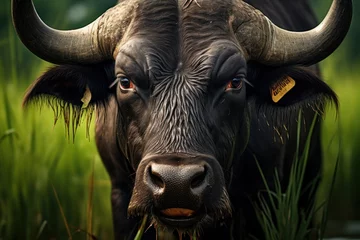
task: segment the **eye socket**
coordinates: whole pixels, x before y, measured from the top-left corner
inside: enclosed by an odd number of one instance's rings
[[[235,89],[241,89],[243,85],[243,82],[244,78],[242,77],[235,77],[229,82],[228,83],[226,87],[226,90]]]
[[[133,83],[128,77],[124,76],[119,76],[121,77],[118,77],[120,84],[120,88],[124,90],[133,89],[134,89],[134,85]]]

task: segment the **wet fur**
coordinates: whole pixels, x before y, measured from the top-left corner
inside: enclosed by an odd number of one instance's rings
[[[245,222],[247,231],[259,232],[249,199],[253,199],[263,187],[258,171],[252,160],[256,156],[271,184],[274,168],[280,169],[282,181],[286,184],[288,168],[291,162],[294,146],[293,139],[296,135],[293,130],[299,111],[303,109],[307,118],[303,125],[307,127],[315,113],[323,113],[326,103],[330,101],[337,103],[336,96],[326,84],[322,82],[310,68],[291,66],[273,69],[250,63],[248,69],[248,80],[254,87],[247,86],[247,98],[245,111],[249,113],[250,119],[241,126],[251,130],[248,143],[245,149],[234,148],[233,162],[226,164],[230,168],[223,168],[226,179],[226,184],[233,211],[233,218],[222,225],[216,225],[206,229],[199,225],[195,230],[204,232],[203,239],[215,238],[219,239],[230,238],[231,234],[236,239],[241,239],[244,229],[231,225]],[[131,159],[139,159],[139,151],[142,139],[139,133],[143,134],[148,129],[140,124],[129,126],[134,133],[130,137],[137,145],[128,147],[126,138],[119,140],[126,132],[127,115],[120,111],[120,105],[114,88],[108,88],[115,78],[113,73],[114,63],[110,62],[88,66],[63,65],[52,68],[38,79],[28,91],[24,100],[25,105],[32,101],[50,103],[56,111],[68,116],[68,106],[73,105],[73,117],[65,117],[66,122],[71,120],[74,126],[78,126],[79,116],[83,115],[81,99],[88,85],[93,97],[90,106],[96,106],[97,117],[96,130],[96,140],[101,157],[112,181],[112,199],[115,234],[116,239],[130,239],[134,236],[142,217],[128,218],[127,208],[129,204],[135,181],[135,172],[139,162],[132,162]],[[147,73],[152,79],[164,80],[160,73],[169,74],[175,71],[176,62],[181,59],[188,63],[193,76],[200,76],[209,69],[208,65],[200,65],[207,57],[202,55],[205,51],[203,46],[220,39],[229,37],[223,34],[213,34],[213,29],[228,30],[223,25],[211,26],[203,23],[209,21],[207,13],[191,15],[191,7],[198,7],[195,0],[188,8],[190,13],[184,15],[190,24],[185,25],[178,31],[180,38],[170,36],[179,30],[174,23],[178,20],[176,14],[165,15],[157,14],[163,10],[161,4],[140,14],[145,14],[153,21],[147,21],[146,25],[161,21],[165,18],[172,19],[156,34],[141,31],[145,23],[140,21],[133,25],[125,40],[132,34],[139,36],[147,35],[147,41],[160,43],[158,45],[149,47],[153,51],[149,59],[144,60],[148,65],[146,69],[152,69],[152,73]],[[298,84],[278,104],[272,103],[269,92],[270,85],[285,75],[293,77]],[[180,139],[165,139],[147,147],[147,151],[160,152],[164,144],[175,148],[175,150],[193,148],[200,150],[202,142],[208,138],[203,136],[195,140],[195,145]],[[321,162],[319,131],[321,121],[318,122],[308,173],[305,181],[310,181],[314,175],[319,173]],[[179,76],[172,78],[176,87],[167,90],[186,98],[183,89],[199,98],[206,88],[200,86],[193,88]],[[281,16],[271,14],[278,13],[272,7],[266,8],[264,1],[249,1],[281,26],[288,22]],[[146,136],[150,139],[162,132],[176,138],[176,134],[155,121],[152,132],[150,127]],[[210,150],[215,151],[223,161],[227,154],[226,148],[234,139],[225,139],[223,143],[224,148]],[[197,115],[194,106],[200,104],[196,98],[186,100],[190,115]],[[305,29],[316,23],[300,25],[292,24],[301,20],[293,18],[288,28],[297,29]],[[167,83],[162,88],[160,82],[157,89],[160,100],[164,90],[171,85]],[[168,117],[159,115],[153,116],[142,112],[141,118],[155,117],[168,121]],[[220,12],[224,19],[229,17],[226,6],[221,5]],[[151,229],[144,234],[144,239],[153,239],[155,232]],[[169,104],[177,104],[176,100],[167,98],[172,95],[164,95],[163,100]],[[141,209],[136,213],[140,215],[153,211],[145,205],[145,209]],[[137,113],[141,112],[143,103],[138,103],[135,109],[129,109]],[[175,124],[188,127],[179,123],[178,114],[172,114]],[[193,118],[206,125],[208,119],[198,119],[199,115]],[[166,8],[177,14],[177,9],[169,4]],[[178,50],[172,48],[180,42],[185,46]],[[214,209],[214,218],[221,218],[222,214],[215,212],[220,209]],[[140,71],[134,71],[134,78],[139,78]],[[267,4],[280,4],[280,1],[268,1]],[[191,32],[181,36],[181,32],[187,29]],[[275,157],[269,164],[268,155]],[[217,20],[218,14],[210,15],[213,19]],[[142,53],[134,58],[140,61]],[[193,78],[193,83],[199,83],[198,79]],[[203,57],[192,58],[198,54]],[[303,202],[305,208],[309,201]],[[205,5],[199,11],[205,11]],[[196,41],[200,38],[207,41]],[[146,41],[138,44],[145,45]]]
[[[290,119],[297,119],[299,109],[305,109],[322,114],[326,103],[331,101],[337,104],[336,96],[330,88],[322,81],[317,76],[313,71],[302,67],[287,67],[275,69],[270,68],[266,70],[262,69],[257,72],[252,72],[249,68],[249,81],[255,86],[247,90],[249,110],[253,114],[252,119],[260,119],[263,114],[269,116],[268,121],[271,126],[279,126],[279,129],[283,124],[295,122]],[[81,105],[74,105],[54,97],[45,82],[67,73],[68,78],[75,82],[79,81],[80,86],[85,86],[89,83],[98,81],[97,76],[95,79],[91,77],[78,79],[78,76],[82,76],[81,70],[85,72],[95,67],[83,67],[79,68],[71,66],[62,66],[61,68],[56,67],[49,72],[38,79],[42,84],[36,84],[31,88],[24,101],[26,106],[30,101],[48,103],[54,110],[55,116],[59,116],[59,110],[55,109],[61,109],[60,112],[71,106],[73,112],[75,117],[70,118],[75,126],[80,122],[79,118],[85,110],[81,109]],[[297,84],[294,89],[289,92],[284,99],[277,104],[273,103],[269,92],[269,88],[271,84],[285,75],[291,76],[295,79]],[[116,107],[116,103],[110,100],[113,94],[111,89],[104,87],[108,95],[104,95],[104,99],[96,98],[99,101],[92,101],[93,106],[96,106],[98,113],[97,125],[107,124],[104,120],[106,117],[105,112],[113,112],[110,106]],[[240,191],[237,186],[234,190],[232,184],[237,185],[239,174],[248,167],[234,165],[231,171],[237,169],[229,188],[231,202],[234,203],[234,199],[243,198],[237,194],[241,191],[245,193],[249,189],[243,189]],[[209,218],[204,218],[204,222],[200,223],[194,230],[206,233],[202,226],[206,226],[213,222],[212,218],[217,219],[221,219],[222,214],[216,212],[215,208],[215,215]],[[83,94],[80,90],[77,95],[73,95],[72,103],[76,102],[79,103]],[[113,173],[114,167],[111,163],[107,168],[113,180],[119,174]],[[126,175],[132,175],[133,168],[129,166],[123,166]],[[151,212],[151,209],[142,209],[137,211],[140,216],[146,212]],[[249,152],[255,153],[251,149],[252,144],[250,143],[244,154],[245,155]],[[259,186],[253,187],[252,191],[245,194],[249,196],[258,189],[261,184]],[[102,81],[111,83],[110,79],[104,74]],[[287,138],[287,132],[281,132],[283,139]],[[226,224],[227,231],[230,231],[230,225]],[[257,128],[261,127],[261,123],[256,123]],[[99,69],[104,68],[104,65],[98,65]],[[130,191],[132,184],[126,187]],[[77,72],[70,77],[69,73]],[[156,217],[152,223],[156,225]],[[102,95],[95,92],[94,96]],[[263,121],[263,127],[268,126]],[[232,208],[238,208],[236,203]],[[280,136],[278,136],[278,143],[280,143]],[[136,233],[136,226],[132,231]],[[271,167],[265,171],[270,172]],[[268,136],[276,135],[275,130],[272,135]],[[240,221],[234,219],[234,223]],[[137,218],[132,219],[138,222]],[[43,93],[43,89],[48,89]],[[116,181],[113,186],[117,186]],[[100,90],[97,87],[95,91]],[[97,139],[98,142],[103,140]],[[273,141],[272,137],[269,141]],[[235,212],[234,217],[237,216]]]

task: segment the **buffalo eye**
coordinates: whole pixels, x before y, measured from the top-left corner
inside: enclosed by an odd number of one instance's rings
[[[241,89],[243,84],[243,79],[244,81],[243,77],[235,77],[229,82],[228,83],[226,87],[226,90],[235,89]]]
[[[124,76],[120,76],[119,79],[121,89],[125,90],[132,89],[134,88],[134,84],[133,83],[128,77]]]

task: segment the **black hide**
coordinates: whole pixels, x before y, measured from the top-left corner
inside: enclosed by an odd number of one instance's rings
[[[148,1],[140,5],[136,17],[119,47],[116,61],[85,66],[64,65],[53,68],[39,78],[29,90],[25,98],[25,103],[34,100],[42,100],[47,97],[60,99],[58,104],[67,103],[77,106],[73,111],[81,111],[82,99],[88,87],[92,95],[89,105],[97,105],[96,132],[96,143],[101,157],[111,179],[112,189],[111,199],[112,203],[115,239],[133,239],[144,214],[150,214],[152,227],[145,233],[144,239],[156,239],[154,228],[173,230],[177,229],[192,234],[195,230],[200,239],[232,239],[240,239],[248,233],[261,237],[261,230],[255,218],[252,201],[256,201],[257,193],[265,188],[254,158],[259,162],[270,186],[274,187],[273,176],[276,168],[285,187],[296,147],[296,130],[299,111],[303,112],[303,127],[301,137],[301,148],[303,147],[313,118],[318,113],[322,113],[327,101],[336,101],[335,94],[317,75],[316,67],[291,66],[274,68],[246,61],[237,42],[233,39],[231,29],[228,24],[228,4],[224,1],[209,13],[206,3],[199,8],[194,0],[187,12],[179,11],[177,4],[172,3],[165,6],[159,2]],[[306,30],[316,25],[315,17],[306,1],[266,0],[248,0],[250,4],[264,12],[275,24],[290,30]],[[304,185],[312,181],[319,173],[321,165],[320,124],[319,118],[312,136],[312,142]],[[192,210],[202,218],[190,226],[164,223],[161,211],[174,208]],[[285,77],[292,77],[296,82],[296,86],[277,103],[271,101],[270,91],[271,85]],[[299,207],[308,208],[314,197],[304,193]],[[133,88],[124,87],[127,80],[131,81]],[[184,175],[181,171],[182,167],[192,172]],[[234,87],[238,80],[241,84]]]

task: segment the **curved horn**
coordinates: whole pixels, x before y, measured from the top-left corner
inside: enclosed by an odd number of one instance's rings
[[[44,23],[39,17],[34,7],[32,0],[12,0],[12,18],[17,32],[24,45],[36,55],[45,60],[56,64],[71,63],[78,63],[83,64],[99,62],[105,60],[112,59],[112,51],[115,46],[109,46],[109,42],[105,43],[99,36],[103,24],[102,23],[104,15],[100,17],[92,23],[82,28],[76,30],[62,31],[51,28]]]
[[[333,0],[332,5],[324,20],[316,27],[308,31],[300,32],[287,31],[278,27],[273,23],[259,11],[255,9],[246,3],[242,3],[244,8],[245,16],[241,16],[244,26],[240,26],[239,30],[236,34],[239,38],[243,38],[242,43],[245,48],[248,55],[248,60],[254,60],[267,65],[280,66],[278,65],[301,64],[310,65],[319,62],[328,56],[341,44],[349,29],[352,17],[352,0]]]

